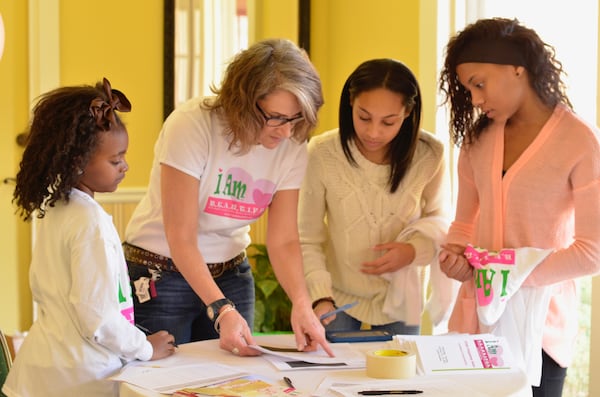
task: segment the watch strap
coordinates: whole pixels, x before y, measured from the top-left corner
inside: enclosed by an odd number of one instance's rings
[[[235,308],[235,304],[230,300],[226,298],[222,298],[215,301],[208,305],[207,306],[207,314],[210,320],[214,322],[217,318],[222,307],[227,305],[231,305],[231,307]]]

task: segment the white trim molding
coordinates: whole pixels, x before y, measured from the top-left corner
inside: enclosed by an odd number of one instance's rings
[[[102,204],[121,203],[135,203],[139,202],[146,192],[146,187],[126,187],[117,189],[115,192],[107,193],[96,193],[95,198],[98,202]]]

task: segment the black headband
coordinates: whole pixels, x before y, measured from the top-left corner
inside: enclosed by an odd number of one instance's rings
[[[526,66],[525,59],[517,45],[505,39],[478,39],[466,45],[458,55],[456,63],[458,65],[464,63],[489,63],[507,65]]]

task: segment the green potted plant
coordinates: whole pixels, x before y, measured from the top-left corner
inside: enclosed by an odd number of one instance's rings
[[[291,311],[291,302],[283,289],[277,280],[270,262],[266,246],[267,245],[255,243],[250,245],[248,249],[248,257],[252,266],[255,288],[255,307],[254,332],[268,333],[280,331],[291,331],[290,317]]]

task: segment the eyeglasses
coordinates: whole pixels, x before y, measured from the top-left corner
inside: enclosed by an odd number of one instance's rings
[[[305,118],[301,115],[292,118],[288,118],[280,116],[268,116],[258,104],[256,105],[265,120],[265,124],[270,127],[279,127],[289,123],[293,126]]]

